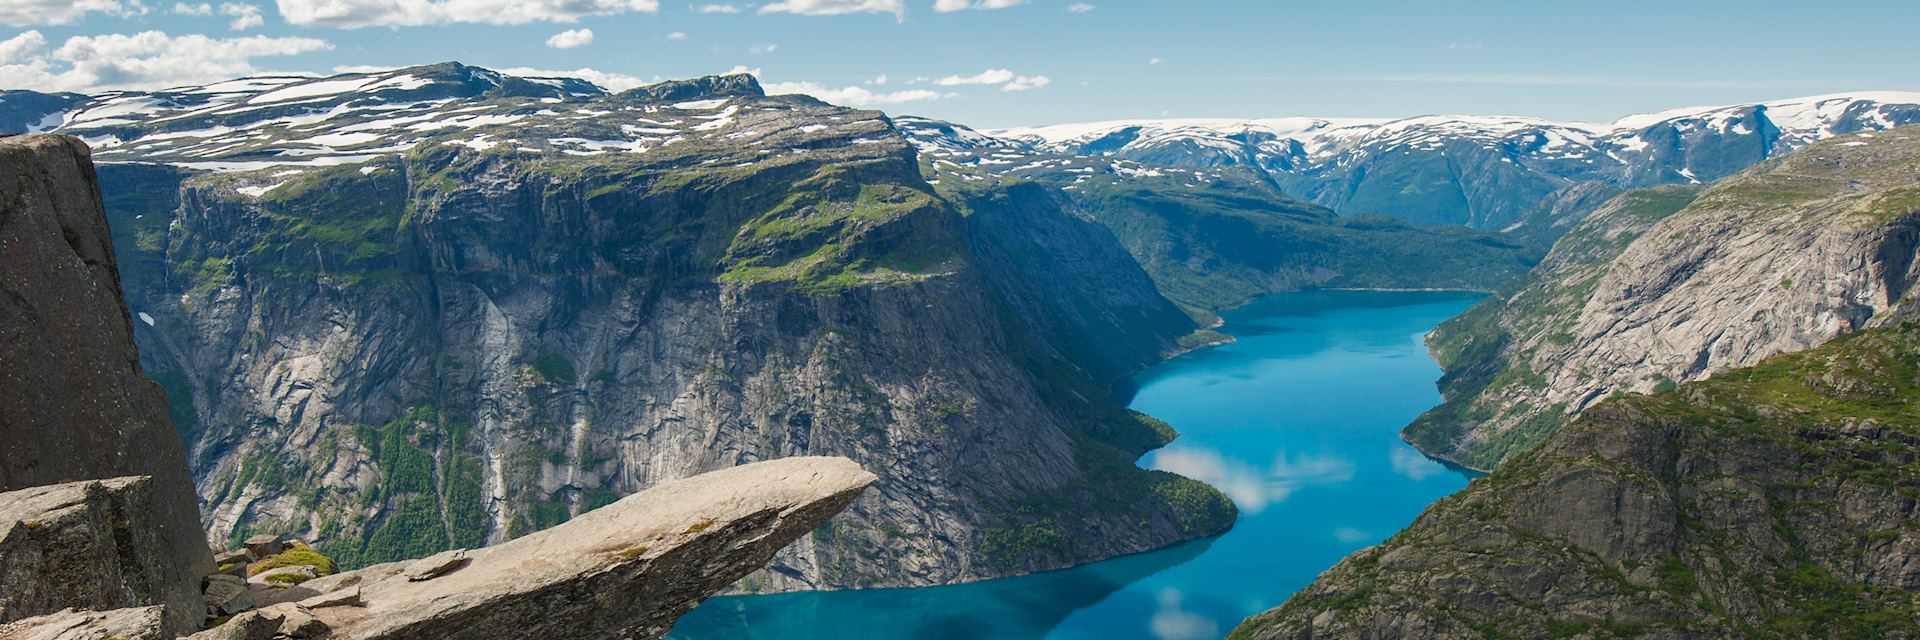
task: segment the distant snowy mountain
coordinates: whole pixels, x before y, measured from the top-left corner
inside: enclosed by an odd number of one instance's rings
[[[1561,122],[1517,116],[1426,116],[1393,120],[1308,118],[1132,120],[981,131],[947,122],[905,115],[890,120],[929,159],[1017,175],[1044,170],[1109,173],[1238,167],[1251,169],[1285,192],[1349,215],[1379,214],[1418,223],[1458,225],[1516,233],[1544,246],[1580,218],[1586,207],[1624,188],[1715,180],[1818,140],[1853,132],[1920,123],[1920,93],[1866,92],[1634,115],[1606,124]],[[752,136],[755,131],[735,130],[725,104],[685,105],[687,113],[611,113],[595,101],[611,94],[578,78],[519,78],[456,63],[332,77],[267,76],[158,91],[88,95],[0,91],[0,132],[58,131],[87,139],[101,162],[160,162],[205,170],[240,171],[276,166],[346,164],[402,152],[428,141],[486,148],[506,144],[530,152],[585,154],[646,150],[714,136]]]
[[[999,140],[1008,148],[1073,155],[1101,155],[1170,166],[1201,167],[1248,165],[1263,169],[1285,190],[1348,214],[1384,214],[1424,223],[1463,224],[1484,229],[1507,229],[1526,223],[1530,211],[1565,189],[1593,181],[1620,188],[1716,180],[1759,162],[1834,135],[1920,123],[1920,93],[1865,92],[1716,107],[1699,107],[1626,117],[1609,124],[1571,123],[1512,116],[1426,116],[1393,120],[1301,118],[1133,120],[966,132]],[[980,149],[979,141],[967,141],[967,149]],[[923,140],[922,147],[945,144]]]

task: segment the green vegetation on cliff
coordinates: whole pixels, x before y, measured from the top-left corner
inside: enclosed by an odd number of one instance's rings
[[[1910,559],[1920,552],[1920,529],[1912,521],[1912,506],[1920,497],[1920,325],[1848,334],[1812,351],[1781,356],[1659,393],[1617,397],[1592,408],[1541,446],[1504,464],[1490,476],[1429,509],[1414,525],[1380,546],[1356,553],[1276,610],[1254,617],[1234,633],[1241,638],[1355,638],[1397,633],[1443,638],[1483,637],[1488,628],[1508,637],[1881,638],[1920,636],[1920,592]]]

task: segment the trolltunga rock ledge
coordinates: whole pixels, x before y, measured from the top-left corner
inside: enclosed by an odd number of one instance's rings
[[[278,637],[320,637],[350,639],[658,638],[664,636],[675,620],[705,598],[767,563],[779,549],[818,526],[850,503],[877,477],[844,458],[798,457],[744,465],[657,486],[550,529],[488,548],[445,553],[424,559],[384,564],[302,583],[259,609],[193,637],[200,640],[231,640]]]

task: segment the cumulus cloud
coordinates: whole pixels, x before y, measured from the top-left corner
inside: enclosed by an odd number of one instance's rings
[[[935,0],[934,9],[938,12],[952,12],[972,9],[977,10],[986,10],[1001,9],[1026,4],[1027,0]]]
[[[0,24],[17,27],[36,25],[62,25],[74,22],[88,14],[95,13],[120,17],[135,17],[146,14],[148,8],[138,0],[0,0]]]
[[[1009,82],[1015,79],[1015,74],[1007,69],[989,69],[971,76],[951,75],[934,81],[934,83],[943,86],[976,85],[995,85]]]
[[[571,70],[549,70],[524,67],[496,69],[500,72],[509,75],[523,77],[568,77],[586,80],[610,91],[619,92],[651,83],[637,77],[617,73],[605,72],[590,68],[583,68]]]
[[[937,100],[943,97],[940,92],[929,90],[905,90],[889,92],[879,92],[860,86],[832,88],[813,82],[781,82],[765,84],[764,89],[768,94],[806,94],[830,103],[857,106],[882,105]]]
[[[688,36],[686,33],[677,31],[668,33],[664,38],[666,41],[673,42],[682,42],[688,40]]]
[[[695,8],[696,13],[705,14],[732,14],[740,12],[740,8],[731,4],[704,4]]]
[[[760,6],[758,13],[789,13],[812,16],[825,15],[839,15],[855,13],[890,13],[901,19],[904,19],[905,7],[902,0],[782,0]]]
[[[235,3],[223,3],[220,7],[220,14],[233,18],[228,25],[231,30],[244,30],[263,25],[264,21],[260,7],[251,4]]]
[[[181,3],[175,3],[169,11],[174,14],[203,17],[212,15],[213,9],[211,4],[202,2],[197,4]]]
[[[175,37],[160,31],[71,37],[51,52],[39,31],[28,31],[0,43],[0,86],[33,88],[37,90],[90,92],[119,89],[148,89],[205,83],[261,73],[251,62],[255,58],[292,55],[332,48],[329,43],[313,38],[256,36],[233,38],[214,38],[194,33]]]
[[[1092,11],[1095,9],[1095,5],[1083,2],[1079,2],[1068,5],[1065,10],[1072,13],[1087,13]]]
[[[765,44],[755,45],[749,48],[748,53],[755,55],[771,53],[778,49],[778,44],[769,43]]]
[[[594,34],[591,29],[584,28],[564,31],[554,35],[545,41],[548,47],[559,49],[569,49],[584,46],[593,42]]]
[[[415,26],[450,23],[480,23],[508,25],[542,22],[572,23],[584,17],[634,12],[653,13],[658,11],[659,0],[276,0],[281,15],[288,23],[303,26],[320,26],[351,29],[378,26]]]

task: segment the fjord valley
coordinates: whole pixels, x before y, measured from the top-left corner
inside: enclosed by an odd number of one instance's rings
[[[1597,123],[1469,114],[1398,118],[1154,119],[995,129],[859,107],[873,95],[778,86],[741,72],[606,87],[572,75],[447,63],[90,92],[7,90],[0,99],[8,187],[9,298],[0,355],[49,381],[8,405],[6,477],[0,567],[0,636],[431,637],[970,637],[1551,638],[1911,637],[1920,582],[1920,465],[1908,408],[1915,358],[1909,298],[1920,250],[1920,94],[1865,92],[1675,110]],[[64,536],[141,541],[96,573],[140,589],[39,578],[48,521]],[[136,417],[104,415],[46,391],[77,379]],[[78,456],[52,423],[65,420],[115,454]],[[913,80],[1023,92],[1044,78]],[[146,466],[125,464],[131,444],[174,436]],[[85,346],[71,362],[42,347],[41,334]],[[124,533],[152,526],[180,550]]]

